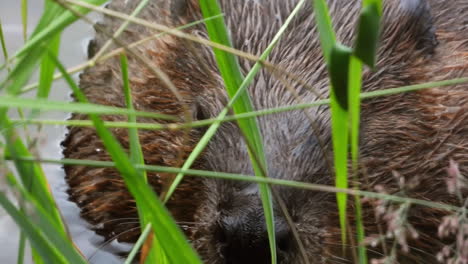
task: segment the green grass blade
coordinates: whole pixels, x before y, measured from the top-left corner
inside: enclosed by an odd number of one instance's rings
[[[64,112],[74,112],[87,114],[92,113],[114,115],[134,115],[138,116],[169,120],[175,120],[175,117],[162,114],[147,112],[143,112],[121,108],[88,103],[77,103],[57,101],[42,99],[22,98],[10,96],[0,96],[0,107],[20,108],[29,109],[38,109],[44,111],[52,111],[52,110]]]
[[[61,220],[60,215],[53,199],[45,176],[40,166],[35,163],[24,163],[17,160],[14,160],[15,165],[23,184],[28,191],[45,209],[50,215],[54,217],[56,224],[62,226],[61,232],[65,233],[65,229]],[[17,132],[13,129],[9,118],[6,117],[2,120],[0,120],[0,127],[4,136],[8,153],[14,158],[17,156],[28,156],[32,157],[28,150],[19,137]]]
[[[259,176],[238,174],[189,169],[183,170],[180,168],[151,165],[135,165],[135,169],[164,173],[177,173],[181,172],[196,177],[205,177],[209,178],[262,183],[267,183],[273,185],[285,186],[300,189],[314,191],[321,191],[335,193],[346,193],[351,195],[355,195],[400,203],[408,203],[455,212],[459,212],[460,207],[447,204],[412,198],[404,197],[400,195],[390,195],[382,193],[349,189],[340,189],[332,186],[287,180],[263,177]],[[15,157],[19,160],[23,161],[38,162],[50,164],[57,164],[72,165],[111,168],[115,168],[115,162],[109,161],[86,160],[80,159],[40,159],[28,157]],[[12,160],[7,154],[4,159],[8,160]]]
[[[50,11],[44,15],[46,18],[43,22],[41,21],[38,26],[40,30],[36,30],[28,42],[16,53],[16,57],[21,57],[29,52],[29,51],[34,49],[43,42],[48,40],[53,36],[62,31],[63,29],[77,20],[77,18],[72,12],[68,11],[63,11],[63,8],[55,4],[51,5]],[[107,1],[103,0],[82,0],[83,2],[95,5],[100,5]],[[87,14],[90,10],[86,8],[80,7],[73,7],[76,11],[83,15]]]
[[[313,0],[315,16],[319,34],[321,45],[323,52],[322,52],[326,62],[329,63],[330,59],[330,55],[333,48],[336,42],[336,38],[331,19],[329,13],[328,7],[325,0]]]
[[[243,113],[253,110],[248,93],[244,91],[262,66],[257,62],[243,81],[242,76],[236,57],[222,51],[214,50],[221,73],[225,73],[227,80],[223,74],[222,75],[231,100],[228,106],[232,106],[236,114]],[[259,175],[263,175],[267,171],[266,164],[265,155],[263,151],[263,145],[262,138],[255,120],[250,118],[249,122],[244,122],[245,129],[240,121],[238,123],[246,138],[247,144],[254,147],[249,152],[255,172]],[[260,190],[267,227],[272,258],[274,264],[276,261],[276,251],[274,229],[274,218],[271,194],[268,185],[260,185]],[[230,42],[225,25],[224,21],[221,17],[218,21],[213,20],[206,22],[207,27],[211,40],[226,45],[230,46]],[[261,57],[262,60],[266,59],[273,48],[279,40],[282,34],[300,8],[305,3],[302,0],[297,6],[263,54]],[[201,1],[202,11],[205,17],[219,15],[221,11],[216,1]],[[219,122],[212,125],[196,147],[197,152],[201,151],[219,126]],[[223,118],[227,113],[227,107],[219,116],[218,120]],[[238,97],[241,104],[235,103]],[[258,158],[258,161],[253,157],[255,154]],[[200,153],[194,153],[194,157]]]
[[[360,98],[362,82],[362,64],[360,60],[352,55],[350,62],[348,81],[349,79],[349,104],[350,126],[350,139],[352,167],[355,172],[358,168],[359,142],[360,120]]]
[[[129,140],[130,160],[135,164],[144,164],[144,159],[143,154],[140,143],[138,133],[138,128],[129,128]],[[121,54],[120,58],[122,74],[123,86],[123,93],[125,98],[125,102],[128,110],[133,111],[134,109],[130,86],[129,82],[128,69],[128,62],[127,58],[125,54]],[[131,114],[128,117],[129,123],[137,124],[136,116]],[[146,173],[144,173],[144,177],[146,180]]]
[[[326,105],[330,103],[330,99],[323,99],[309,103],[305,103],[267,109],[232,115],[221,117],[219,116],[214,119],[208,119],[199,121],[195,121],[189,124],[185,123],[164,125],[163,124],[147,123],[141,122],[137,123],[109,121],[104,123],[106,127],[127,128],[132,127],[142,129],[160,130],[165,129],[174,129],[174,130],[187,128],[209,126],[217,122],[228,122],[240,119],[262,116],[286,112],[296,110],[306,109],[322,105]],[[455,79],[412,85],[361,93],[359,96],[360,99],[365,99],[374,98],[380,96],[385,96],[400,93],[404,93],[437,87],[441,87],[468,83],[468,78],[457,78]],[[11,122],[15,125],[29,124],[52,125],[75,126],[92,126],[92,122],[88,120],[66,120],[26,119],[12,119]],[[248,79],[249,75],[245,78]]]
[[[265,155],[263,148],[263,140],[256,119],[252,119],[238,120],[238,125],[242,132],[247,145],[252,148],[248,148],[253,168],[256,174],[266,176],[267,170],[267,165]],[[213,49],[220,72],[225,84],[226,91],[231,98],[235,95],[242,84],[244,78],[241,72],[237,58],[232,54],[226,52],[215,48]],[[265,218],[270,245],[272,264],[277,262],[274,220],[273,205],[271,192],[268,185],[260,184],[259,189],[264,211]],[[217,43],[232,47],[228,32],[225,25],[224,18],[220,17],[218,19],[207,21],[205,23],[210,40]],[[252,111],[253,107],[249,95],[247,91],[243,91],[240,96],[239,100],[233,103],[232,107],[235,113],[242,113]],[[201,0],[200,5],[204,18],[221,14],[221,10],[216,0]]]
[[[379,35],[379,29],[381,14],[381,1],[375,0],[368,0],[364,5],[361,14],[358,26],[358,32],[357,39],[355,47],[355,54],[359,59],[372,68],[374,68],[375,64],[377,51]]]
[[[328,66],[330,82],[331,84],[330,101],[332,118],[332,133],[333,149],[335,169],[335,184],[337,188],[343,187],[347,188],[348,184],[347,177],[347,159],[348,137],[348,89],[347,80],[349,65],[350,52],[348,48],[336,43],[336,38],[331,21],[327,4],[324,0],[314,0],[314,11],[320,38],[323,55]],[[347,196],[343,193],[337,193],[337,200],[342,239],[343,245],[346,240],[346,204]]]
[[[153,190],[146,182],[141,172],[135,168],[125,151],[113,135],[104,125],[103,121],[95,114],[88,114],[93,123],[97,133],[115,164],[116,169],[120,172],[127,187],[134,198],[140,211],[147,212],[142,216],[153,226],[158,227],[155,233],[155,239],[165,242],[161,245],[170,263],[202,263],[192,248],[179,228]],[[56,66],[63,75],[78,101],[87,102],[87,99],[61,64],[55,57],[54,59]]]
[[[226,107],[218,116],[218,120],[213,120],[210,126],[194,148],[187,159],[181,169],[189,169],[198,157],[199,157],[203,150],[208,144],[211,139],[214,135],[221,124],[221,122],[219,119],[223,119],[229,111]],[[182,180],[184,175],[183,173],[177,173],[176,177],[171,185],[168,189],[163,201],[166,203],[174,192]]]
[[[82,64],[78,67],[74,67],[73,70],[69,70],[68,73],[71,74],[81,71],[86,68],[92,66],[98,62],[102,62],[118,54],[118,50],[114,48],[114,50],[102,55],[99,59],[93,58],[95,59],[91,60],[84,64]],[[133,48],[138,46],[146,42],[151,39],[156,39],[167,34],[168,33],[162,32],[148,37],[141,40],[133,43],[128,46],[128,48]],[[186,29],[194,26],[198,24],[202,23],[206,20],[213,19],[217,17],[212,17],[204,19],[194,21],[176,28],[174,29],[181,30]],[[38,87],[38,83],[33,83],[26,86],[21,90],[21,94],[26,93]],[[62,78],[61,74],[54,75],[54,80]],[[6,65],[1,65],[0,70],[6,67]]]
[[[214,51],[219,70],[223,78],[228,95],[232,98],[236,93],[242,83],[244,78],[242,75],[237,58],[233,55],[224,51],[215,48]],[[247,141],[255,148],[252,150],[258,157],[261,167],[266,168],[266,163],[263,151],[263,141],[255,119],[239,121],[239,126],[245,135]],[[227,29],[226,29],[223,16],[219,18],[205,22],[210,39],[214,42],[231,47],[232,46]],[[253,110],[253,107],[248,93],[245,90],[240,96],[239,100],[234,103],[232,107],[235,113],[241,113]],[[221,14],[221,10],[216,0],[201,0],[201,6],[202,12],[205,17],[215,16]]]
[[[27,56],[27,59],[24,59],[18,62],[13,68],[5,81],[0,84],[0,90],[5,89],[6,87],[8,94],[16,94],[23,85],[27,83],[30,78],[32,73],[37,69],[37,62],[41,59],[42,55],[42,48],[41,51],[35,52]]]
[[[359,182],[358,175],[359,134],[360,114],[360,99],[359,95],[361,91],[362,81],[362,64],[358,59],[374,69],[375,65],[380,31],[380,21],[382,13],[382,0],[364,0],[358,27],[358,33],[354,53],[351,60],[350,71],[348,78],[350,89],[350,126],[351,154],[352,166],[354,178],[354,182]],[[368,263],[367,251],[364,243],[365,235],[362,213],[362,207],[360,197],[354,196],[355,201],[356,229],[358,248],[359,263],[363,264]],[[359,186],[355,186],[354,189],[359,189]]]
[[[21,14],[23,30],[23,38],[25,42],[27,40],[28,22],[28,0],[21,0]]]
[[[37,93],[37,98],[48,98],[52,85],[55,68],[55,64],[50,60],[50,56],[44,56],[41,63],[40,70],[39,81],[39,85]],[[61,34],[56,34],[50,42],[50,44],[48,47],[48,52],[52,53],[54,56],[58,57],[59,50],[60,46],[60,42]]]
[[[9,94],[19,94],[20,90],[27,82],[36,68],[39,61],[47,50],[51,40],[67,26],[74,22],[77,19],[70,11],[62,12],[60,8],[55,5],[49,4],[46,3],[46,7],[52,7],[46,11],[38,26],[31,37],[21,49],[14,56],[21,59],[8,76],[5,82],[0,85],[0,88],[6,87]],[[102,4],[106,0],[84,0],[86,2],[94,4]],[[86,14],[89,10],[85,8],[77,7],[76,10],[82,14]]]
[[[360,60],[354,56],[352,56],[350,62],[350,67],[348,79],[349,81],[349,108],[350,128],[351,154],[352,168],[355,182],[359,182],[357,172],[358,174],[359,137],[360,111],[360,97],[362,82],[362,64]],[[360,200],[360,196],[354,196],[355,202],[355,210],[356,228],[359,263],[364,264],[368,263],[367,252],[364,242],[365,235],[362,214],[362,208]],[[359,185],[354,187],[358,189]]]
[[[223,111],[214,119],[198,121],[193,122],[192,124],[211,125],[187,159],[182,168],[189,169],[195,160],[201,153],[220,125],[220,122],[224,122],[228,120],[239,120],[236,118],[225,118],[231,107],[243,93],[261,68],[261,61],[266,60],[270,53],[277,43],[291,21],[305,1],[302,0],[288,18],[280,29],[277,34],[267,48],[260,57],[260,62],[255,63],[255,64],[245,78],[236,93],[231,99]],[[178,174],[174,182],[169,189],[165,199],[166,202],[180,182],[181,182],[183,174]],[[262,114],[254,115],[242,117],[243,118],[247,118],[261,116]],[[211,17],[214,18],[222,17],[219,15]],[[247,114],[247,113],[236,114],[235,116]]]
[[[330,76],[329,76],[331,84],[334,97],[335,98],[331,100],[332,108],[334,103],[337,103],[344,111],[348,111],[349,103],[348,78],[350,70],[350,62],[351,58],[352,50],[347,47],[337,43],[331,52],[329,70]],[[332,101],[336,100],[335,102]]]
[[[383,9],[383,4],[382,0],[363,0],[363,7],[366,7],[370,5],[375,5],[376,9],[377,7],[378,15],[380,16],[382,15]]]
[[[2,48],[3,55],[4,57],[5,63],[7,63],[9,59],[9,57],[8,53],[4,36],[2,22],[1,24],[1,19],[0,21],[0,41]]]
[[[60,254],[56,248],[51,245],[49,241],[45,238],[41,231],[36,225],[31,222],[29,217],[21,213],[8,199],[4,194],[5,193],[0,192],[0,204],[4,209],[12,218],[21,229],[28,237],[30,241],[32,247],[36,249],[37,251],[47,263],[65,263],[66,259]]]
[[[48,0],[44,1],[44,11],[39,21],[31,35],[31,36],[35,36],[36,35],[43,30],[62,14],[66,11],[65,9],[58,4],[53,0]]]
[[[139,139],[138,130],[137,128],[129,128],[129,143],[130,159],[133,164],[139,164],[144,165],[145,163],[143,153]],[[120,57],[123,85],[123,91],[127,108],[130,110],[134,110],[133,102],[132,98],[130,85],[128,71],[128,60],[125,54],[121,53]],[[159,243],[152,243],[153,239],[149,239],[147,243],[150,243],[151,249],[149,253],[145,259],[150,263],[161,263],[161,260],[167,259],[163,251],[160,247]],[[140,225],[143,226],[152,225],[146,220],[150,218],[145,211],[140,210],[140,208],[136,208],[139,210],[140,220]],[[135,115],[129,115],[128,118],[129,122],[136,124],[137,120]],[[147,178],[146,171],[141,171],[143,177],[147,183]],[[160,255],[156,255],[158,251]]]
[[[329,69],[331,84],[331,88],[330,101],[332,117],[332,135],[335,169],[335,186],[338,188],[348,188],[347,167],[349,129],[348,122],[349,118],[348,113],[348,87],[347,76],[349,76],[349,68],[351,53],[351,49],[338,44],[331,50]],[[346,242],[346,217],[347,195],[343,193],[337,193],[337,200],[343,244]]]
[[[131,22],[127,20],[122,23],[122,24],[116,31],[111,39],[108,40],[100,49],[96,55],[94,55],[93,61],[102,56],[105,51],[110,47],[113,42],[113,40],[112,39],[117,39],[121,34],[127,28],[130,23]],[[146,6],[148,4],[149,0],[141,0],[137,7],[134,10],[131,14],[130,17],[136,17]]]
[[[25,249],[26,243],[26,237],[23,231],[21,231],[20,234],[18,249],[18,251],[17,264],[23,264],[24,262]]]
[[[57,251],[60,257],[65,259],[67,261],[62,263],[80,263],[85,264],[86,262],[80,253],[75,248],[71,240],[65,232],[61,232],[60,228],[56,223],[55,219],[44,209],[43,205],[36,200],[22,187],[19,184],[14,177],[9,177],[8,180],[12,188],[18,191],[26,204],[30,206],[30,210],[31,212],[29,218],[34,219],[34,223],[53,248]],[[41,254],[41,261],[45,260],[44,256]],[[38,249],[34,248],[32,249],[36,251]]]
[[[124,263],[125,264],[132,264],[135,258],[142,246],[146,240],[151,231],[152,231],[151,224],[147,224],[137,241],[130,252]]]
[[[55,228],[52,232],[55,234],[66,235],[65,228],[55,203],[53,199],[45,176],[40,166],[36,163],[26,163],[16,159],[17,156],[27,156],[32,157],[28,150],[19,137],[17,132],[13,128],[12,124],[6,114],[6,109],[1,109],[4,115],[2,119],[0,117],[0,130],[4,136],[8,153],[12,156],[15,166],[23,185],[35,200],[45,208],[44,211],[49,215],[53,222]],[[44,260],[44,255],[40,255],[38,249],[32,245],[32,253],[34,261],[39,264],[48,262]]]

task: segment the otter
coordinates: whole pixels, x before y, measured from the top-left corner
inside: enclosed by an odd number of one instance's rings
[[[468,83],[365,99],[362,103],[360,138],[359,185],[362,190],[377,191],[463,207],[463,202],[447,189],[446,181],[450,162],[460,175],[468,175]],[[363,90],[367,92],[383,89],[468,76],[468,0],[385,0],[376,70],[364,70]],[[269,263],[270,259],[263,213],[257,184],[208,178],[186,177],[166,205],[181,225],[204,261],[208,263]],[[184,117],[184,109],[190,109],[195,120],[214,118],[229,101],[210,47],[167,34],[134,48],[135,52],[147,58],[153,66],[164,71],[183,96],[182,101],[175,97],[161,80],[134,58],[129,57],[129,72],[135,109]],[[329,106],[323,106],[257,117],[264,142],[269,177],[328,185],[334,185],[333,171],[327,162],[332,156],[330,115]],[[290,25],[268,59],[277,67],[300,77],[301,83],[287,80],[287,85],[295,89],[294,93],[287,89],[285,82],[270,70],[262,69],[248,89],[256,110],[314,101],[329,97],[329,84],[326,65],[322,56],[312,4],[307,3]],[[70,198],[81,207],[81,215],[93,225],[97,233],[109,240],[116,236],[119,241],[135,242],[140,232],[136,219],[137,214],[133,200],[116,169],[66,165],[65,169]],[[287,207],[304,248],[308,263],[348,263],[355,259],[343,250],[336,206],[335,194],[274,186],[275,191]],[[299,0],[219,0],[235,48],[256,55],[261,54]],[[405,212],[407,227],[397,238],[386,238],[375,247],[367,247],[370,258],[383,260],[386,246],[395,245],[393,263],[438,263],[438,253],[455,238],[440,237],[437,230],[451,211],[411,204]],[[252,175],[253,171],[240,130],[235,122],[224,122],[192,168],[222,172]],[[193,128],[188,131],[178,130],[140,130],[139,135],[146,164],[180,167],[204,133],[204,128]],[[80,77],[80,87],[92,103],[125,107],[119,61],[113,58],[84,71]],[[138,17],[171,27],[176,27],[202,19],[198,0],[153,0]],[[111,160],[94,130],[87,127],[71,127],[63,143],[65,158]],[[338,40],[348,45],[352,44],[361,5],[360,1],[327,0]],[[275,203],[278,258],[280,263],[303,263],[299,248],[279,208]],[[367,237],[376,237],[380,230],[395,228],[376,212],[376,208],[392,207],[379,200],[363,199],[363,219]],[[154,34],[155,30],[131,24],[118,39],[125,45]],[[161,192],[174,175],[150,172],[147,179],[156,192]],[[131,14],[138,1],[112,0],[107,8]],[[109,37],[99,30],[89,47],[89,56],[93,56]],[[115,18],[105,17],[100,26],[113,33],[122,23]],[[114,127],[112,131],[124,147],[129,148],[127,129]],[[198,37],[208,38],[205,27],[199,24],[183,30]],[[254,62],[240,58],[239,62],[244,74],[250,70]],[[125,116],[102,116],[106,121],[125,121]],[[139,118],[140,122],[169,122],[148,118]],[[72,119],[80,120],[87,119],[86,115],[73,114]],[[355,215],[350,201],[348,217]],[[461,193],[466,198],[468,194],[464,188]]]

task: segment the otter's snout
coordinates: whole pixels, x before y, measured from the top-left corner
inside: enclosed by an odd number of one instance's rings
[[[271,263],[271,255],[267,231],[262,208],[261,207],[256,210],[251,210],[229,215],[222,218],[218,225],[217,230],[215,230],[215,237],[220,246],[220,253],[224,259],[226,264],[249,264],[247,263],[264,264]],[[294,241],[289,227],[285,220],[281,217],[276,217],[275,222],[276,245],[278,258],[279,263],[293,248]]]

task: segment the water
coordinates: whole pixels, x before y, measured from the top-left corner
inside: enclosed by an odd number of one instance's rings
[[[69,201],[66,192],[67,187],[64,180],[64,173],[60,165],[44,165],[43,168],[48,178],[54,196],[76,244],[87,258],[91,258],[89,263],[101,263],[110,264],[123,262],[108,252],[128,247],[115,243],[103,249],[97,250],[103,239],[92,232],[86,222],[79,217],[79,209],[75,204]],[[68,68],[79,64],[85,61],[87,44],[94,34],[92,26],[80,21],[68,28],[62,35],[62,42],[59,59]],[[23,45],[20,0],[1,0],[0,7],[0,17],[3,27],[7,46],[10,56]],[[4,211],[0,209],[0,263],[16,263],[19,233],[15,224]],[[43,158],[58,159],[62,158],[60,143],[63,139],[66,132],[65,128],[61,126],[46,126],[39,134],[35,129],[31,129],[31,135],[40,138],[40,156]],[[42,14],[43,0],[29,0],[28,21],[28,31],[32,31]],[[63,81],[56,81],[53,86],[50,96],[50,100],[65,101],[70,101],[70,91]],[[63,120],[68,117],[68,113],[52,112],[41,114],[41,118]],[[30,252],[28,248],[25,263],[31,263]],[[3,64],[3,56],[0,56],[0,64]],[[98,16],[94,15],[92,19],[96,20]],[[35,96],[33,92],[27,96]],[[32,83],[37,79],[33,78]]]

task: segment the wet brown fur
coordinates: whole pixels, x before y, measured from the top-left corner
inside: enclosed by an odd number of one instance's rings
[[[459,164],[462,174],[468,175],[468,83],[455,86],[441,87],[365,100],[362,107],[361,138],[361,188],[373,191],[376,185],[383,185],[389,194],[401,191],[393,175],[395,171],[409,182],[416,179],[420,184],[404,193],[409,197],[458,205],[458,201],[445,190],[446,169],[451,158]],[[365,70],[363,90],[368,91],[460,77],[468,77],[468,2],[463,0],[403,0],[408,6],[399,5],[400,1],[387,0],[385,8],[378,65],[376,72]],[[210,48],[168,35],[135,48],[137,52],[165,72],[184,97],[185,102],[179,102],[160,80],[131,57],[129,64],[134,105],[138,110],[158,112],[183,117],[183,103],[193,109],[195,120],[217,116],[227,100]],[[317,126],[320,139],[315,138],[307,116],[300,110],[259,118],[267,153],[270,177],[324,184],[334,184],[324,157],[331,158],[330,129],[328,107],[324,106],[307,110]],[[98,233],[109,239],[118,234],[118,241],[134,242],[139,233],[138,226],[124,218],[137,218],[134,202],[115,169],[65,165],[70,197],[82,208],[82,216],[95,226]],[[206,263],[222,263],[216,238],[212,231],[226,212],[230,212],[233,201],[245,199],[254,208],[260,208],[259,202],[237,191],[250,185],[190,177],[185,179],[167,205],[178,222],[187,222],[187,233]],[[341,254],[339,225],[333,194],[278,188],[283,199],[288,204],[311,263],[338,262]],[[308,3],[268,59],[279,67],[295,74],[318,91],[320,97],[295,82],[291,84],[304,103],[328,97],[328,81],[310,8]],[[245,0],[221,1],[226,18],[236,48],[259,56],[297,2],[292,0],[251,1]],[[226,123],[220,129],[202,156],[192,168],[247,174],[252,174],[248,156],[235,123]],[[181,166],[179,157],[186,158],[202,134],[204,129],[192,129],[188,138],[183,130],[139,130],[146,164],[173,166]],[[410,253],[399,251],[399,263],[436,263],[435,256],[443,244],[437,238],[437,227],[446,211],[414,205],[408,217],[421,235],[418,239],[410,242]],[[83,72],[79,84],[92,103],[124,107],[119,61],[115,58]],[[139,17],[173,27],[202,18],[196,0],[166,1],[154,0]],[[255,107],[261,109],[298,103],[294,95],[267,70],[262,70],[250,89]],[[92,128],[71,127],[63,145],[65,158],[110,160]],[[330,1],[331,10],[338,38],[346,44],[352,43],[358,6],[356,1]],[[140,26],[130,26],[119,40],[131,43],[155,32]],[[374,200],[364,203],[367,233],[377,233],[374,218]],[[149,181],[158,193],[172,175],[149,173]],[[119,0],[111,3],[109,8],[129,13],[138,1],[129,1],[129,7]],[[107,40],[104,34],[98,34],[90,48],[91,56]],[[127,130],[111,129],[124,146],[128,147]],[[121,22],[106,17],[102,24],[113,33]],[[185,31],[200,37],[207,37],[203,26],[195,26]],[[298,252],[285,257],[284,263],[300,263]],[[241,66],[246,73],[253,63],[241,59]],[[104,120],[123,121],[124,117],[106,116]],[[431,7],[413,10],[411,4],[423,6],[427,3]],[[71,119],[86,119],[86,115],[74,114]],[[140,117],[139,122],[163,122]],[[325,155],[318,143],[319,139],[325,144]],[[378,247],[368,252],[381,252]]]

